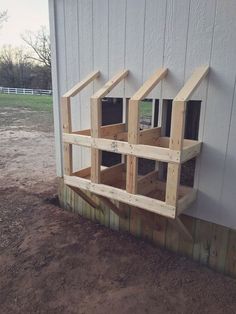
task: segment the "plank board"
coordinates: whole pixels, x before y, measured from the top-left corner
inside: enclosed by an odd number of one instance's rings
[[[92,183],[90,180],[82,178],[70,176],[64,176],[65,183],[72,186],[81,188],[82,189],[87,190],[93,193],[104,196],[108,198],[114,199],[118,201],[122,201],[133,206],[139,207],[139,208],[148,210],[148,211],[156,213],[170,218],[175,218],[175,209],[173,206],[165,204],[164,202],[144,196],[140,195],[133,195],[123,190],[102,184]]]

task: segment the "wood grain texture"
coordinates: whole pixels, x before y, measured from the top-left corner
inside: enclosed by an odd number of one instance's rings
[[[155,215],[154,218],[155,223],[159,226],[159,229],[154,230],[153,233],[153,242],[158,245],[162,247],[165,247],[166,243],[166,235],[167,219],[164,217],[157,215]]]
[[[230,275],[232,276],[236,276],[236,231],[234,230],[230,230],[229,232],[228,243],[228,247],[227,252],[225,269],[225,273]]]

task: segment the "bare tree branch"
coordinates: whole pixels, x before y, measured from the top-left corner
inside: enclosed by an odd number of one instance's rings
[[[51,55],[50,38],[47,30],[45,27],[41,27],[41,28],[38,32],[34,33],[30,31],[28,31],[25,35],[21,35],[22,39],[24,40],[27,45],[29,45],[32,50],[34,54],[35,55],[28,57],[30,58],[41,63],[50,68],[51,68]]]

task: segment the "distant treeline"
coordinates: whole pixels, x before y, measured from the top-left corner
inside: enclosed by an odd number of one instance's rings
[[[51,89],[51,66],[46,64],[35,61],[28,52],[20,48],[15,48],[8,46],[0,50],[0,86],[13,87],[18,87],[36,89]]]

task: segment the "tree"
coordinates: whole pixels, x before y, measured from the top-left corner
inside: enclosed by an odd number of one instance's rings
[[[21,36],[25,43],[31,48],[32,54],[27,57],[35,62],[36,62],[34,76],[35,77],[32,83],[33,89],[40,81],[41,88],[47,89],[51,89],[52,85],[51,84],[51,53],[50,38],[49,33],[46,27],[42,26],[39,31],[35,32],[28,31],[23,35]]]
[[[32,77],[31,72],[32,74],[33,64],[29,61],[28,56],[24,50],[20,48],[14,48],[10,46],[4,46],[0,52],[0,85],[10,87],[27,87],[31,85]]]
[[[29,45],[33,52],[33,56],[28,57],[38,62],[47,67],[51,70],[51,54],[50,39],[49,34],[46,28],[47,27],[42,26],[39,31],[35,32],[28,31],[26,34],[22,35],[21,36],[24,41],[27,45]]]
[[[2,24],[7,21],[8,16],[7,15],[7,10],[3,11],[0,11],[0,29],[2,25]]]

